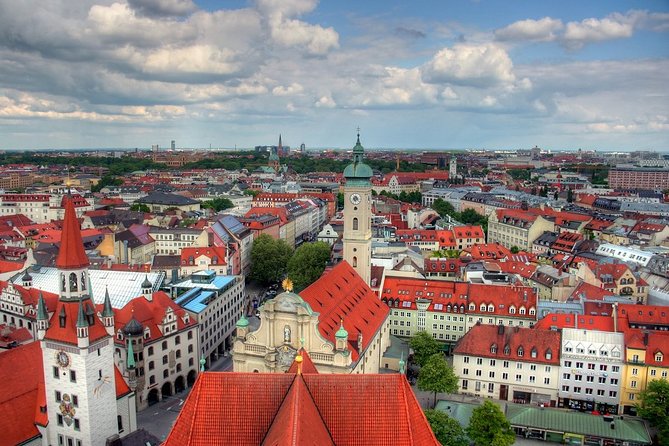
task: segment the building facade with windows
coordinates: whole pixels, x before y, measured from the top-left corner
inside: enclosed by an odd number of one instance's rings
[[[480,324],[471,328],[454,348],[453,367],[459,382],[459,393],[509,401],[520,404],[528,404],[556,406],[558,401],[557,387],[560,365],[560,332],[556,331]]]
[[[546,231],[554,231],[555,224],[539,215],[516,209],[500,209],[490,214],[489,219],[487,243],[499,243],[508,248],[515,246],[522,250],[531,251],[533,243],[539,237]]]
[[[617,414],[619,410],[620,396],[624,364],[624,335],[620,333],[574,328],[562,328],[561,374],[559,381],[559,402],[558,406],[588,412],[596,411],[606,414]]]

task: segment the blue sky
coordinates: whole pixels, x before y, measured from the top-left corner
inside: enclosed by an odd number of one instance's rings
[[[364,146],[386,148],[522,148],[538,145],[550,149],[669,150],[669,3],[665,1],[449,1],[255,0],[251,1],[135,0],[0,0],[0,149],[168,146],[173,138],[179,147],[245,147],[276,142],[281,132],[285,145],[315,147],[349,147],[355,142],[355,127],[360,126]]]

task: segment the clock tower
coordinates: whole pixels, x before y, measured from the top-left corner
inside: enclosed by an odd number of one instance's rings
[[[343,257],[369,286],[370,281],[371,261],[371,185],[372,169],[364,161],[364,149],[360,142],[359,134],[353,150],[353,161],[345,169],[343,174],[346,180],[344,188],[344,223],[343,244],[344,250]]]
[[[104,321],[100,319],[91,296],[91,283],[88,273],[89,262],[85,252],[74,207],[70,197],[65,197],[65,211],[60,248],[56,263],[59,273],[58,283],[60,298],[50,318],[43,299],[40,295],[37,314],[38,337],[41,344],[47,412],[49,423],[44,435],[45,444],[71,446],[104,446],[109,438],[119,433],[112,337],[109,332],[113,330],[113,313],[106,300],[103,313]]]

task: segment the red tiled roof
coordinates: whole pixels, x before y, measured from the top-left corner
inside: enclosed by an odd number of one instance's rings
[[[468,249],[463,250],[471,256],[473,260],[494,259],[501,259],[509,257],[511,253],[509,249],[503,246],[498,243],[487,243],[483,244],[477,244]]]
[[[183,308],[178,305],[163,291],[159,291],[152,294],[151,302],[142,296],[137,297],[131,300],[122,308],[115,311],[115,330],[117,331],[121,329],[134,317],[144,328],[148,327],[150,331],[150,337],[144,340],[145,344],[155,341],[162,338],[162,333],[158,327],[162,322],[169,307],[177,317],[177,330],[180,331],[188,327],[195,325],[195,320],[191,317],[188,324],[184,323],[183,317],[186,312]],[[115,338],[115,342],[123,343],[125,342]]]
[[[77,335],[77,324],[79,301],[65,301],[59,300],[56,305],[55,311],[51,317],[49,325],[44,339],[77,345],[78,340]],[[88,338],[90,343],[109,336],[101,321],[95,313],[95,308],[90,299],[86,299],[83,303],[85,313],[88,311],[93,311],[93,324],[88,326]],[[60,316],[63,311],[65,315],[65,324],[61,328],[60,321]]]
[[[427,311],[458,312],[462,304],[464,307],[462,313],[466,310],[467,305],[466,296],[468,292],[468,283],[462,282],[387,276],[383,284],[381,295],[381,300],[391,306],[406,309],[416,309],[416,299],[420,298],[432,300]],[[398,301],[399,305],[395,305],[395,301]]]
[[[583,281],[577,285],[577,286],[571,294],[569,299],[576,300],[593,300],[602,301],[604,297],[613,295],[614,294],[603,288],[598,287]]]
[[[561,329],[564,328],[577,328],[586,330],[590,330],[614,332],[614,320],[612,316],[584,315],[579,315],[559,313],[550,313],[536,323],[533,329],[548,330],[554,327]]]
[[[533,275],[536,270],[538,266],[535,264],[527,264],[523,262],[513,261],[507,261],[501,262],[496,262],[502,272],[510,274],[519,274],[522,278],[529,279]]]
[[[44,380],[42,352],[39,342],[33,342],[0,354],[0,381],[4,389],[0,393],[0,411],[3,415],[0,419],[0,430],[3,444],[21,444],[32,438],[36,437],[40,434],[35,424],[39,422],[45,426],[47,420],[46,415],[39,410],[38,402],[45,400],[43,384]]]
[[[202,248],[198,247],[190,247],[186,248],[182,248],[181,253],[181,264],[186,266],[189,265],[189,260],[192,255],[194,262],[199,256],[204,256],[210,259],[210,263],[215,256],[217,259],[217,265],[226,265],[225,259],[226,257],[226,253],[225,248],[221,247],[206,247]]]
[[[303,347],[299,349],[298,353],[303,358],[300,370],[302,374],[319,373],[315,365],[311,359],[308,353]],[[298,363],[294,361],[286,373],[298,373]]]
[[[474,303],[474,310],[468,310],[468,313],[487,315],[491,314],[508,316],[533,320],[536,318],[536,314],[530,314],[531,310],[536,313],[537,299],[537,294],[534,288],[522,286],[505,286],[481,284],[469,284],[468,295],[468,304]],[[486,312],[480,310],[482,304],[486,304]],[[489,304],[494,306],[493,312],[488,311]],[[525,314],[520,314],[521,308],[525,308]],[[516,312],[510,312],[512,307]]]
[[[62,232],[62,240],[58,255],[55,264],[58,269],[73,269],[85,267],[89,265],[89,261],[84,249],[79,225],[72,201],[68,199],[65,204],[65,211],[64,222]]]
[[[4,273],[16,271],[22,269],[24,265],[25,261],[17,262],[4,260],[0,259],[0,273]]]
[[[463,226],[456,226],[452,228],[454,234],[456,239],[482,238],[484,238],[483,230],[481,226],[469,225]]]
[[[648,333],[648,342],[646,352],[645,363],[651,366],[669,367],[669,333],[655,331]],[[659,352],[663,358],[659,361],[655,360]]]
[[[33,340],[31,332],[25,327],[21,327],[9,326],[5,324],[0,324],[0,348],[10,348],[10,346],[15,343],[18,344],[23,344]]]
[[[114,372],[115,386],[116,398],[118,399],[130,393],[131,390],[125,381],[123,377],[118,368],[114,364]]]
[[[300,293],[301,297],[308,303],[314,311],[320,313],[318,327],[323,337],[335,344],[335,332],[339,329],[341,320],[349,335],[349,348],[352,353],[352,360],[357,361],[360,353],[357,346],[358,335],[362,334],[363,352],[367,348],[386,319],[389,312],[388,306],[382,304],[376,295],[355,271],[346,261],[342,261],[329,271],[324,274],[315,282]]]
[[[335,444],[317,408],[301,375],[296,375],[290,388],[261,445],[274,446],[314,445],[325,446]]]
[[[32,310],[28,310],[24,316],[35,319],[38,300],[40,292],[37,288],[26,288],[20,285],[12,284],[10,282],[0,281],[0,291],[11,285],[19,295],[23,304],[32,307]],[[45,291],[42,291],[46,306],[49,313],[53,313],[55,310],[59,297],[59,296],[53,293]]]
[[[617,310],[619,318],[626,318],[630,324],[647,325],[664,325],[669,327],[669,307],[665,306],[634,304],[618,304]]]
[[[379,375],[373,374],[280,374],[224,373],[205,372],[199,375],[195,385],[163,446],[218,445],[276,445],[291,444],[383,445],[392,444],[398,446],[423,445],[439,445],[405,377],[398,374]]]
[[[500,359],[551,364],[559,365],[560,341],[560,332],[556,331],[530,328],[497,326],[493,325],[474,325],[459,341],[454,350],[454,354],[494,358]],[[532,358],[532,353],[535,348],[536,356]],[[550,352],[550,360],[546,357]]]

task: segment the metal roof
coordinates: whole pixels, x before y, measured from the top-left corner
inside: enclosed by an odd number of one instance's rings
[[[216,291],[206,291],[201,288],[193,288],[177,298],[175,302],[185,309],[192,312],[199,313],[205,310],[209,301],[216,296]]]
[[[176,288],[200,288],[208,290],[222,290],[229,284],[235,280],[236,276],[216,276],[211,283],[205,283],[195,282],[190,279],[172,285]]]
[[[157,291],[164,281],[164,272],[151,272],[96,270],[90,269],[89,274],[92,291],[92,297],[95,304],[104,304],[105,290],[109,290],[111,304],[114,309],[120,309],[134,298],[142,295],[142,283],[146,275],[153,286],[152,291]],[[39,269],[31,269],[30,273],[33,279],[33,288],[53,293],[59,294],[58,284],[60,283],[58,269],[53,267],[39,267]],[[21,273],[11,279],[12,283],[21,285]]]

